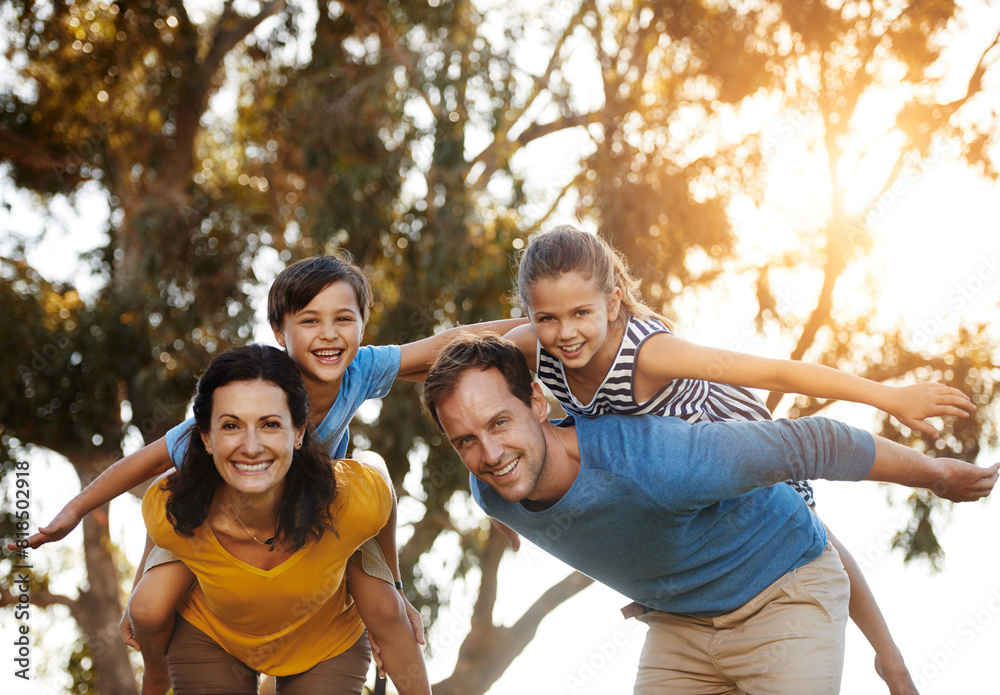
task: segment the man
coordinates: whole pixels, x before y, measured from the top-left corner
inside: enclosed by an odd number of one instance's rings
[[[969,501],[988,495],[997,479],[1000,463],[986,470],[952,459],[933,459],[830,419],[806,418],[796,421],[703,423],[694,426],[673,418],[607,415],[591,419],[547,420],[548,405],[516,345],[496,336],[458,338],[441,353],[425,380],[423,403],[470,470],[473,496],[486,512],[562,560],[651,609],[642,618],[649,626],[634,693],[832,695],[839,692],[849,594],[847,576],[818,519],[790,487],[779,483],[787,479],[875,480],[929,488],[946,500]]]

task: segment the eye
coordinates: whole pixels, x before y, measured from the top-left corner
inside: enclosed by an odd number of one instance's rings
[[[554,319],[550,316],[541,316],[543,317],[536,318],[536,322],[541,323],[550,322]]]
[[[263,428],[276,429],[280,429],[282,424],[278,421],[268,421],[263,424]]]
[[[231,422],[226,422],[221,425],[221,430],[233,430],[238,429],[237,423],[229,421]]]
[[[590,311],[585,309],[581,309],[576,312],[576,315],[582,317],[587,315],[591,312]]]
[[[355,320],[354,317],[350,316],[343,316],[336,319],[339,322],[352,322],[352,324]]]

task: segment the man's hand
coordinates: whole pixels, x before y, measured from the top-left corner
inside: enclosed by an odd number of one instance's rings
[[[940,474],[938,480],[928,487],[938,497],[955,502],[962,502],[978,500],[990,494],[1000,475],[1000,462],[987,468],[983,468],[954,459],[943,458],[934,460],[940,465]]]
[[[60,540],[70,533],[80,522],[82,517],[68,504],[56,515],[48,525],[39,528],[37,533],[30,536],[26,542],[31,549],[36,549],[44,544]],[[9,543],[7,547],[11,550],[18,549],[17,543]]]

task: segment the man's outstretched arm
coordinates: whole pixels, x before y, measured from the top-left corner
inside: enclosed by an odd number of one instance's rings
[[[912,487],[926,488],[941,498],[955,502],[972,501],[988,496],[997,482],[1000,463],[985,468],[950,458],[932,458],[878,436],[874,437],[876,454],[872,468],[865,480],[895,483]]]

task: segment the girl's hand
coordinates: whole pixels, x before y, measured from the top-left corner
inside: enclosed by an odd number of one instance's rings
[[[892,407],[886,411],[897,418],[901,423],[934,439],[939,437],[937,430],[925,422],[927,418],[939,416],[950,416],[967,417],[977,408],[966,395],[957,389],[938,383],[923,383],[893,388]]]
[[[47,526],[39,527],[38,532],[27,538],[26,543],[28,548],[35,549],[44,544],[60,540],[70,533],[80,522],[82,517],[69,504],[57,514]],[[19,548],[17,543],[9,543],[7,547],[12,550]]]

